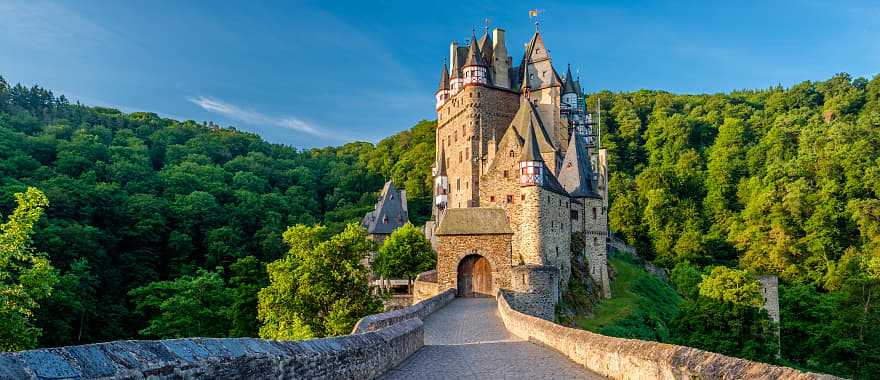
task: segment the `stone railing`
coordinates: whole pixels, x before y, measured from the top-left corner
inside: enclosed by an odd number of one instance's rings
[[[455,296],[455,289],[449,289],[441,293],[410,306],[400,309],[364,317],[358,321],[353,330],[352,334],[364,333],[370,331],[374,331],[410,319],[422,319],[449,303]]]
[[[13,353],[0,353],[0,379],[57,379],[61,378],[82,379],[105,378],[142,379],[234,379],[279,378],[366,379],[375,378],[397,365],[424,345],[424,332],[421,319],[410,319],[373,331],[354,335],[299,341],[276,341],[251,338],[196,338],[150,341],[122,341],[76,346],[40,349]]]
[[[535,341],[554,349],[565,355],[570,359],[592,371],[612,379],[817,379],[837,379],[832,376],[798,371],[791,368],[769,365],[686,347],[647,341],[609,337],[581,330],[566,327],[516,311],[509,304],[507,291],[502,290],[497,293],[498,313],[509,332],[522,338]]]
[[[412,303],[416,303],[434,296],[438,294],[440,289],[437,280],[437,274],[436,270],[432,270],[423,272],[418,275],[413,283],[412,291],[413,295]]]

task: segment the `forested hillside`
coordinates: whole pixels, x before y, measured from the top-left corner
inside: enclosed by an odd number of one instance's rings
[[[65,97],[38,87],[11,86],[0,77],[0,212],[8,216],[15,206],[14,195],[33,185],[48,197],[48,207],[32,233],[34,250],[46,253],[61,277],[51,296],[36,309],[36,324],[43,330],[38,342],[41,347],[154,336],[146,324],[156,313],[151,295],[165,294],[184,285],[222,293],[227,285],[236,302],[231,331],[201,330],[216,335],[256,335],[256,293],[266,283],[264,264],[280,258],[289,248],[282,240],[282,233],[291,225],[321,223],[329,228],[329,234],[341,232],[346,223],[359,220],[373,205],[383,182],[389,178],[407,189],[413,222],[424,222],[430,211],[430,168],[433,158],[434,122],[424,122],[376,144],[354,143],[334,148],[302,150],[266,142],[254,134],[188,121],[181,122],[142,112],[126,114],[113,109],[70,104]],[[129,294],[131,290],[159,280],[178,280]],[[133,301],[138,300],[142,307],[137,310]]]
[[[680,297],[652,288],[648,280],[633,281],[639,314],[602,327],[609,333],[662,340],[740,356],[858,378],[877,378],[880,366],[880,156],[880,76],[869,81],[840,74],[827,81],[713,95],[677,95],[659,91],[592,94],[587,104],[602,102],[603,146],[609,148],[611,171],[609,221],[613,231],[637,247],[641,256],[671,270],[671,280]],[[427,121],[376,144],[354,143],[334,148],[302,150],[264,142],[256,135],[189,121],[181,122],[146,113],[125,114],[113,109],[77,105],[38,87],[11,86],[0,79],[0,211],[7,216],[15,206],[13,195],[33,186],[45,193],[49,205],[33,231],[34,250],[46,253],[60,278],[52,293],[36,310],[36,325],[42,329],[39,345],[60,345],[138,337],[168,336],[191,322],[167,317],[176,315],[211,322],[198,332],[208,335],[256,335],[257,292],[267,284],[265,264],[282,257],[301,235],[289,234],[286,245],[281,233],[294,224],[323,224],[320,235],[355,241],[356,231],[343,231],[345,224],[357,220],[371,207],[385,178],[407,188],[414,224],[421,224],[429,214],[435,124]],[[761,293],[754,280],[760,273],[780,276],[781,326],[773,326],[759,308]],[[231,311],[201,306],[232,297]],[[651,305],[639,300],[672,299],[677,306]],[[157,309],[176,311],[157,319]]]
[[[611,228],[656,264],[673,269],[673,281],[686,300],[674,324],[671,341],[745,357],[775,361],[775,339],[767,338],[773,329],[748,306],[760,303],[760,293],[753,281],[755,275],[772,274],[780,276],[782,363],[859,378],[878,378],[880,370],[880,244],[880,75],[870,81],[841,74],[823,82],[805,82],[791,87],[708,95],[677,95],[659,91],[593,94],[588,104],[602,101],[603,145],[610,150],[611,168],[609,221]],[[740,268],[732,271],[714,266]]]

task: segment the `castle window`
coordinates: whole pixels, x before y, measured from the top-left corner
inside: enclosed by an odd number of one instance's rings
[[[459,162],[462,162],[463,158],[463,152],[460,151],[459,154]]]
[[[515,153],[514,150],[510,150],[509,155],[509,157],[515,157]]]
[[[507,195],[506,199],[508,204],[513,204],[514,200],[513,199],[513,195]]]
[[[601,212],[604,216],[605,212],[605,208],[604,205],[601,209]]]
[[[523,200],[525,200],[525,196],[523,193],[521,196],[521,200],[525,201]]]
[[[508,178],[509,172],[508,170],[504,170],[503,172],[503,176],[504,178]]]
[[[593,213],[594,222],[597,218],[597,210],[594,206],[592,209],[592,215]]]
[[[571,210],[570,212],[571,220],[578,220],[578,212],[575,210]]]
[[[490,196],[490,202],[495,202],[495,196]]]
[[[456,181],[456,190],[460,190],[460,178],[457,178]]]
[[[598,241],[597,237],[593,237],[593,245],[596,246],[598,245]]]

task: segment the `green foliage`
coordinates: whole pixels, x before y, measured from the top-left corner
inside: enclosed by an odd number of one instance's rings
[[[760,283],[751,275],[748,272],[719,266],[712,269],[708,275],[703,277],[703,279],[699,286],[699,295],[711,299],[722,302],[727,302],[739,305],[744,305],[756,307],[762,307],[763,301]]]
[[[384,278],[405,278],[411,281],[420,273],[433,268],[436,262],[436,258],[429,242],[421,231],[411,223],[407,223],[393,232],[389,237],[385,239],[371,265],[372,271]]]
[[[600,301],[593,309],[593,315],[576,320],[578,327],[611,336],[660,341],[669,341],[669,325],[679,312],[678,308],[681,298],[670,285],[645,271],[637,259],[621,253],[609,260],[615,275],[611,290],[612,294],[610,299]]]
[[[284,240],[291,248],[284,257],[268,265],[269,286],[259,291],[258,317],[262,324],[259,330],[260,337],[269,339],[290,340],[348,334],[359,318],[382,310],[382,301],[372,294],[368,282],[369,271],[360,263],[374,248],[374,243],[367,239],[365,230],[355,223],[348,225],[343,231],[327,239],[328,230],[324,227],[299,225],[291,227],[284,233]]]
[[[670,274],[670,279],[678,292],[680,294],[687,299],[694,300],[698,297],[700,290],[700,285],[702,281],[702,275],[700,270],[696,267],[687,262],[681,262],[674,267]]]
[[[136,311],[148,319],[148,326],[139,332],[144,336],[162,338],[205,337],[225,337],[229,330],[229,316],[232,297],[231,291],[226,288],[221,274],[200,269],[195,276],[186,275],[172,281],[159,281],[134,289],[129,292],[136,305]]]
[[[235,337],[253,337],[258,336],[259,328],[259,321],[257,317],[258,294],[261,289],[269,284],[265,265],[253,256],[247,256],[236,261],[230,267],[231,277],[229,281],[233,299],[231,310],[231,329],[229,335]]]
[[[776,358],[778,347],[776,335],[776,327],[763,309],[745,304],[740,304],[701,297],[696,300],[689,300],[682,304],[678,317],[672,322],[672,342],[705,350],[758,361],[773,362]]]
[[[43,254],[35,253],[29,244],[34,225],[40,218],[48,202],[46,196],[36,188],[29,188],[24,192],[15,194],[17,206],[4,224],[0,225],[0,350],[11,351],[36,347],[37,339],[44,331],[35,325],[33,318],[34,312],[39,306],[38,302],[45,299],[51,295],[53,287],[58,281],[57,273]]]
[[[236,293],[231,335],[254,334],[254,289],[233,282],[235,262],[251,255],[264,264],[282,258],[286,250],[281,235],[290,225],[322,223],[334,234],[372,209],[378,191],[388,178],[408,190],[410,218],[417,225],[430,217],[430,167],[433,160],[435,123],[426,121],[376,144],[352,143],[337,147],[301,150],[262,141],[258,135],[189,121],[175,121],[144,112],[126,114],[113,109],[72,104],[40,87],[11,86],[0,80],[0,211],[8,215],[17,206],[13,194],[34,186],[44,192],[49,202],[44,218],[34,225],[33,245],[62,275],[56,292],[49,298],[43,297],[37,313],[12,330],[25,331],[35,326],[44,330],[37,344],[54,346],[132,338],[148,326],[127,295],[131,290],[156,281],[170,281],[222,265],[224,281]],[[88,262],[88,274],[74,267]],[[257,281],[259,276],[244,275]]]

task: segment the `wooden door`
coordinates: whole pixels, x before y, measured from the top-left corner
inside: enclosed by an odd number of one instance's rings
[[[492,280],[491,267],[487,259],[478,255],[471,255],[464,258],[459,264],[457,277],[458,283],[458,297],[492,297]]]

